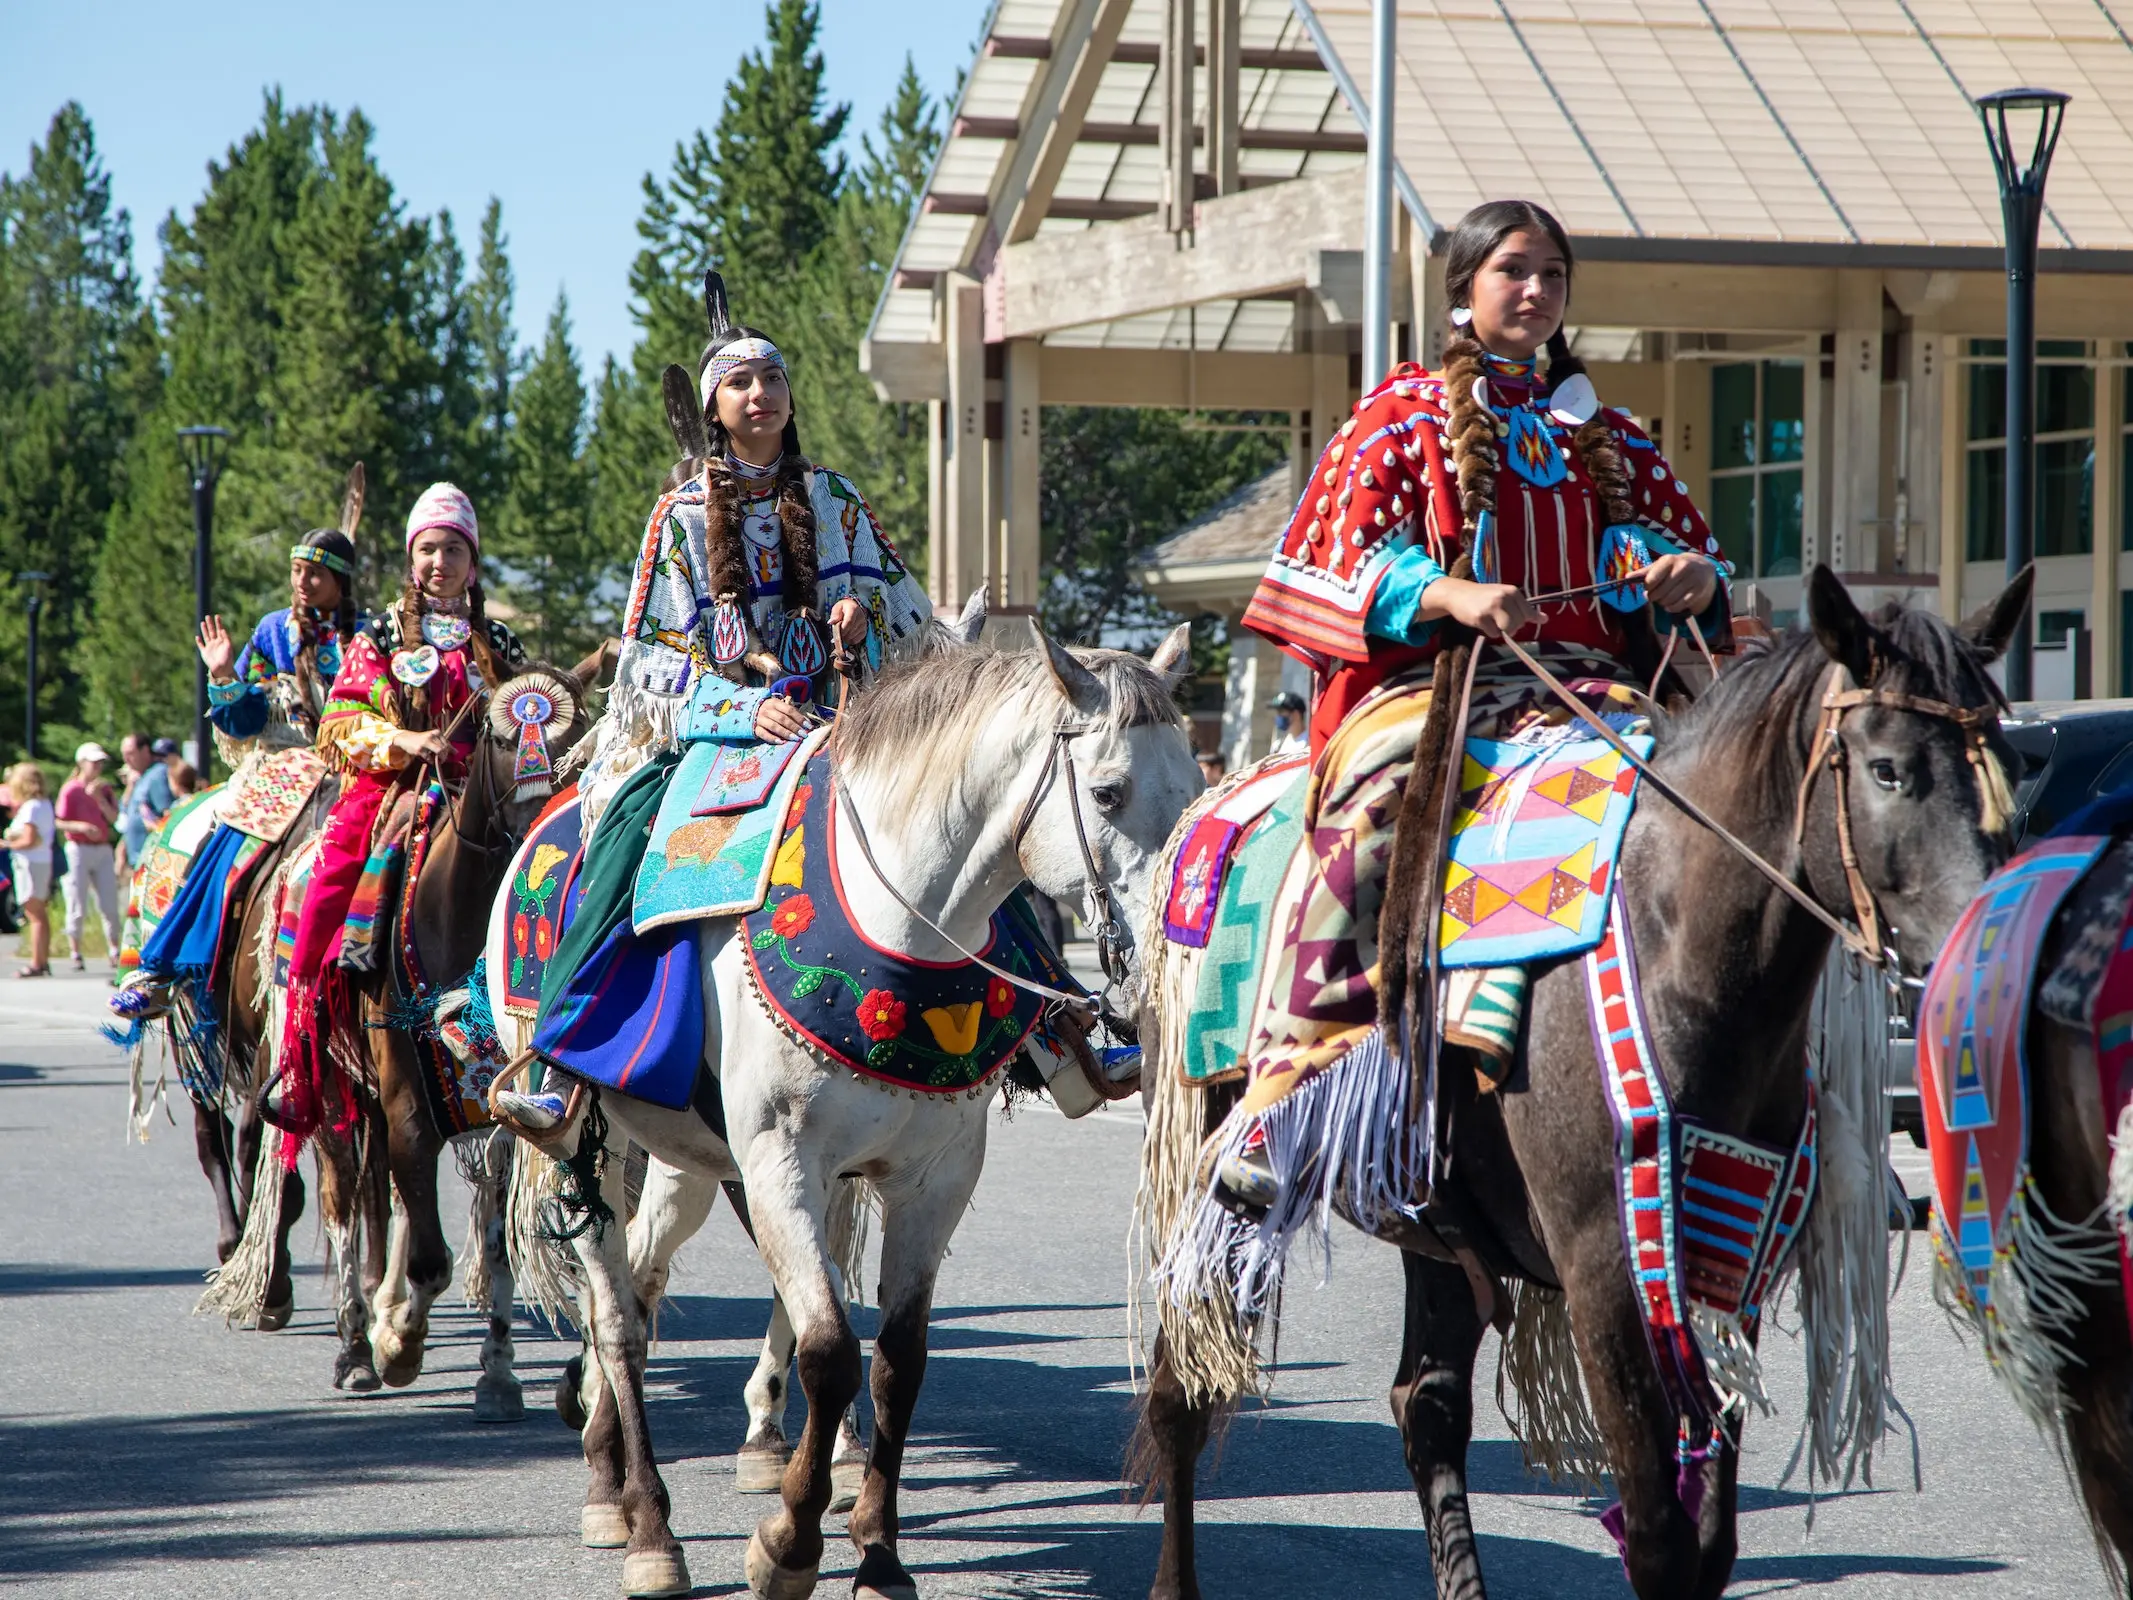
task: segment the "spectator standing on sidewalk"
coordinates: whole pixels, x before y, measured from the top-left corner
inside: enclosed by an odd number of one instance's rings
[[[118,816],[118,799],[103,772],[109,753],[91,741],[77,748],[75,770],[61,788],[56,806],[57,828],[65,843],[65,926],[75,972],[85,971],[83,935],[92,896],[105,932],[107,954],[115,974],[119,943],[119,905],[112,828]]]
[[[18,969],[17,978],[49,976],[50,927],[48,909],[53,860],[54,815],[41,770],[32,762],[20,762],[8,771],[7,786],[15,807],[13,821],[3,838],[10,851],[13,886],[18,903],[29,924],[31,964]]]
[[[151,741],[146,733],[132,733],[121,740],[121,757],[129,775],[120,808],[120,832],[125,853],[123,869],[129,875],[140,866],[150,835],[159,827],[170,809],[174,798],[166,765],[159,757],[154,745],[169,741]]]

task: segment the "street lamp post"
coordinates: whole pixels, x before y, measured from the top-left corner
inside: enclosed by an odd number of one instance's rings
[[[228,430],[210,426],[193,426],[177,430],[190,474],[195,530],[194,566],[196,623],[205,619],[212,609],[212,525],[214,498],[230,438]],[[205,664],[196,660],[195,685],[195,757],[203,783],[207,780],[212,746],[208,713],[208,684]]]
[[[38,663],[39,621],[43,597],[42,586],[51,580],[52,574],[41,571],[24,571],[16,574],[17,581],[25,585],[26,635],[26,672],[24,741],[25,759],[35,761],[38,747]]]
[[[2035,279],[2045,183],[2070,96],[2052,89],[2013,88],[1982,95],[1976,102],[1992,153],[2002,206],[2008,286],[2006,344],[2005,567],[2010,580],[2034,559],[2035,509],[2033,482],[2035,443]],[[2011,700],[2029,699],[2032,691],[2032,628],[2026,617],[2011,641],[2005,660],[2005,690]],[[2037,129],[2025,163],[2017,147],[2017,127],[2033,114]]]

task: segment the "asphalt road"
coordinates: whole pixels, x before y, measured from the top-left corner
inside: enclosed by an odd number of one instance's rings
[[[477,1427],[468,1410],[480,1328],[454,1296],[441,1304],[428,1371],[410,1391],[357,1399],[330,1391],[331,1337],[312,1222],[299,1223],[298,1315],[287,1332],[260,1336],[189,1315],[213,1241],[188,1127],[160,1125],[146,1147],[125,1143],[123,1065],[90,1029],[105,990],[92,981],[0,984],[0,1577],[24,1594],[307,1597],[361,1593],[608,1597],[618,1592],[619,1557],[575,1542],[584,1476],[575,1438],[541,1405],[518,1427]],[[1158,1519],[1122,1497],[1117,1472],[1128,1424],[1124,1241],[1135,1172],[1138,1115],[1104,1112],[1078,1125],[1035,1108],[993,1126],[991,1163],[941,1279],[929,1372],[906,1478],[904,1554],[928,1599],[1144,1595],[1158,1542]],[[1918,1426],[1926,1490],[1914,1496],[1900,1442],[1869,1490],[1823,1499],[1810,1532],[1799,1487],[1777,1487],[1798,1425],[1799,1361],[1779,1340],[1770,1365],[1781,1416],[1750,1428],[1737,1595],[1977,1597],[2103,1595],[2105,1585],[2059,1466],[1943,1321],[1914,1270],[1895,1311],[1899,1389]],[[1424,1535],[1384,1399],[1397,1344],[1398,1267],[1390,1251],[1350,1235],[1338,1239],[1326,1288],[1300,1274],[1290,1294],[1275,1403],[1240,1419],[1204,1487],[1201,1574],[1209,1594],[1350,1597],[1431,1593]],[[698,1594],[740,1594],[743,1540],[767,1501],[734,1493],[731,1452],[743,1433],[741,1390],[763,1325],[765,1276],[724,1208],[682,1256],[651,1367],[652,1424]],[[1627,1595],[1594,1502],[1531,1483],[1486,1399],[1471,1463],[1484,1562],[1499,1598]],[[551,1381],[566,1348],[522,1323],[519,1361],[532,1400]],[[850,1546],[832,1541],[821,1594],[848,1593]]]

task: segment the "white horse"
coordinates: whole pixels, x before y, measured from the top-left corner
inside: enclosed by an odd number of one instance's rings
[[[1071,652],[1041,637],[1042,654],[943,644],[886,670],[843,715],[831,747],[836,763],[836,861],[852,916],[870,943],[923,960],[954,961],[983,942],[991,917],[1020,882],[1096,907],[1091,922],[1124,931],[1141,926],[1152,868],[1179,814],[1203,785],[1172,693],[1186,673],[1187,628],[1179,627],[1148,660],[1110,650]],[[883,1207],[873,1439],[849,1530],[860,1555],[856,1600],[904,1600],[917,1592],[896,1554],[899,1465],[924,1368],[931,1297],[940,1263],[981,1171],[994,1084],[953,1096],[891,1092],[793,1043],[751,991],[734,918],[701,925],[707,1068],[718,1077],[728,1138],[720,1139],[703,1117],[600,1090],[611,1172],[631,1140],[696,1184],[669,1223],[684,1237],[708,1210],[712,1182],[741,1180],[759,1247],[792,1330],[809,1417],[782,1478],[783,1507],[754,1530],[745,1567],[754,1594],[788,1600],[813,1593],[823,1546],[821,1519],[830,1502],[832,1442],[861,1381],[860,1348],[846,1316],[829,1225],[839,1178],[855,1174],[870,1181]],[[690,1584],[649,1439],[642,1388],[646,1333],[624,1228],[584,1230],[573,1243],[597,1374],[583,1438],[591,1477],[584,1518],[628,1533],[622,1585],[627,1595],[683,1594]],[[1138,962],[1126,931],[1112,963],[1125,996],[1113,1016],[1137,1013]],[[575,1148],[585,1127],[583,1112],[560,1142]]]

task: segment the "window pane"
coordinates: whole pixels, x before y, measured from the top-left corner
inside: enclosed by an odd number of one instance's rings
[[[1720,470],[1755,464],[1756,368],[1750,363],[1719,365],[1712,372],[1712,387],[1714,468]]]
[[[2121,489],[2121,512],[2120,549],[2133,551],[2133,496]],[[2120,484],[2126,486],[2130,481],[2127,475],[2133,472],[2133,431],[2121,435]],[[2129,386],[2133,386],[2133,370],[2128,370]],[[2128,652],[2128,661],[2133,663],[2133,652]]]
[[[2035,553],[2041,556],[2086,554],[2091,550],[2093,451],[2088,439],[2041,442],[2036,448],[2036,506]]]
[[[2006,352],[2006,344],[2004,339],[1984,339],[1974,338],[1969,341],[1969,354],[1974,357],[1987,357],[1995,359],[2004,359]]]
[[[1983,363],[1967,367],[1968,408],[1967,413],[1967,439],[1974,440],[2004,438],[2006,368],[2001,364]],[[1974,346],[1985,341],[1972,341]]]
[[[1797,576],[1801,571],[1803,512],[1803,473],[1799,468],[1771,471],[1761,476],[1761,567],[1758,577]]]
[[[2040,340],[2035,343],[2038,359],[2066,359],[2081,360],[2087,357],[2089,350],[2087,342],[2082,340]]]
[[[2045,366],[2037,369],[2036,428],[2039,434],[2090,429],[2094,425],[2094,369],[2087,366]]]
[[[2067,643],[2070,635],[2082,628],[2086,614],[2079,610],[2042,611],[2038,616],[2036,642],[2040,646],[2055,646]]]
[[[1754,499],[1756,479],[1752,474],[1714,478],[1711,483],[1710,516],[1713,531],[1724,554],[1740,573],[1754,574]]]
[[[2005,560],[2005,451],[2003,446],[1968,450],[1966,469],[1966,561]]]
[[[1764,462],[1799,461],[1803,459],[1804,433],[1804,407],[1803,366],[1797,362],[1765,362],[1763,368]]]

